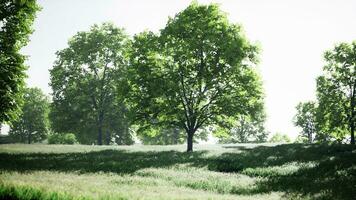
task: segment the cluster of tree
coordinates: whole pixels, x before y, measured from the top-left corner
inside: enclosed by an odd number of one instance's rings
[[[317,102],[311,102],[299,103],[297,107],[297,113],[294,121],[296,126],[302,127],[301,137],[307,138],[310,143],[314,141],[321,142],[332,141],[332,140],[340,142],[350,140],[350,144],[355,144],[355,136],[354,136],[356,121],[356,111],[355,107],[356,103],[355,95],[356,89],[356,41],[349,44],[347,43],[342,43],[337,45],[331,50],[327,51],[324,55],[326,63],[323,69],[324,73],[317,78]]]
[[[27,89],[22,116],[12,125],[11,134],[25,136],[27,142],[42,140],[42,133],[49,129],[59,133],[74,133],[78,141],[85,144],[109,144],[113,141],[118,144],[133,144],[133,129],[144,144],[177,144],[187,141],[187,151],[193,151],[193,140],[206,139],[209,132],[226,133],[223,138],[232,142],[249,142],[253,137],[255,141],[265,141],[267,133],[264,129],[263,93],[261,80],[255,68],[257,62],[258,48],[247,40],[240,25],[229,23],[225,14],[221,12],[217,5],[198,5],[195,1],[184,10],[169,20],[167,24],[159,33],[145,32],[135,35],[131,40],[123,30],[109,23],[94,26],[87,32],[79,32],[69,40],[68,47],[57,52],[57,60],[50,71],[51,77],[50,85],[53,91],[51,104],[37,89]],[[35,109],[39,114],[34,117]],[[34,129],[35,124],[38,129]]]

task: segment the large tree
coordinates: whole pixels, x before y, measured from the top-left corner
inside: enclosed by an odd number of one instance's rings
[[[108,145],[113,137],[118,138],[118,143],[133,143],[129,133],[125,114],[127,111],[120,94],[121,88],[120,80],[127,65],[126,51],[128,47],[128,38],[124,31],[109,23],[105,23],[101,25],[95,25],[87,32],[79,32],[69,40],[68,47],[58,52],[57,53],[57,60],[54,66],[50,71],[51,77],[51,86],[53,90],[53,101],[50,118],[53,122],[52,125],[54,130],[58,132],[71,132],[76,133],[80,142],[85,143],[92,143],[96,140],[98,145],[102,145],[104,137]]]
[[[304,103],[299,103],[296,108],[297,109],[297,113],[294,118],[294,124],[302,129],[301,136],[307,138],[309,143],[313,143],[313,137],[316,132],[317,123],[316,119],[316,115],[317,107],[314,102],[309,101]]]
[[[227,127],[229,121],[238,115],[245,115],[252,116],[257,107],[262,107],[262,86],[258,75],[253,67],[256,62],[257,47],[250,44],[244,36],[241,26],[229,23],[225,14],[221,12],[218,6],[214,4],[208,5],[199,5],[195,1],[184,10],[168,21],[166,26],[159,35],[147,32],[135,36],[132,46],[131,59],[131,66],[129,70],[131,89],[131,99],[138,118],[154,125],[167,125],[179,127],[185,130],[187,138],[187,151],[193,151],[193,138],[198,129],[212,125],[216,126]]]
[[[35,17],[35,13],[39,10],[36,0],[2,0],[0,3],[0,106],[0,123],[13,121],[20,113],[21,104],[23,103],[23,94],[22,92],[25,86],[24,79],[26,77],[25,72],[27,68],[24,63],[26,57],[20,53],[21,48],[27,44],[29,40],[29,36],[33,31],[31,27]]]
[[[24,103],[22,107],[21,106],[22,113],[16,121],[13,121],[10,129],[9,134],[13,140],[13,141],[20,142],[28,143],[29,144],[33,142],[37,142],[42,140],[46,138],[48,132],[49,126],[48,116],[49,110],[49,100],[47,96],[38,88],[26,88],[24,94]]]
[[[355,98],[356,86],[356,40],[350,44],[344,43],[337,45],[331,50],[327,51],[324,55],[326,63],[323,69],[324,74],[317,79],[317,94],[319,106],[318,111],[318,121],[323,132],[327,132],[338,138],[343,139],[348,133],[351,137],[351,144],[355,144],[355,136],[354,136],[356,121],[356,111],[355,106],[356,102]]]

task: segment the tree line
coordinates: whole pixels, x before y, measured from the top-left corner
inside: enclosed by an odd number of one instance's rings
[[[10,135],[18,141],[30,143],[47,139],[52,142],[77,141],[84,144],[133,144],[136,136],[143,144],[174,144],[187,143],[187,151],[193,151],[193,142],[199,140],[205,140],[211,132],[222,143],[249,142],[266,142],[268,134],[264,127],[266,116],[264,109],[264,95],[261,78],[257,70],[259,50],[258,46],[248,41],[241,25],[230,23],[225,15],[216,4],[203,5],[193,2],[185,9],[169,19],[165,27],[157,33],[146,31],[129,37],[123,29],[108,23],[93,25],[89,31],[79,32],[69,39],[67,47],[57,52],[57,58],[50,72],[51,77],[50,84],[53,92],[50,99],[37,88],[26,88],[23,81],[25,67],[23,63],[24,58],[19,52],[20,46],[13,42],[13,49],[2,49],[0,62],[9,69],[17,69],[16,73],[9,70],[2,70],[0,75],[5,77],[1,83],[1,102],[5,102],[1,108],[1,122],[11,123]],[[345,136],[350,129],[352,142],[355,120],[354,98],[355,88],[355,43],[340,45],[325,54],[328,63],[324,70],[326,74],[318,78],[318,103],[299,104],[295,124],[303,128],[303,135],[307,135],[310,141],[316,138],[321,141],[327,141],[331,138]],[[25,22],[15,21],[16,31],[23,27],[25,32],[19,35],[8,35],[6,31],[0,32],[1,38],[12,37],[10,41],[21,41],[26,45],[35,13],[39,8],[34,0],[24,1],[8,1],[3,2],[5,11],[1,21],[7,25],[15,15]],[[18,54],[21,59],[15,64],[10,60]],[[318,137],[308,136],[317,132]],[[18,8],[20,14],[14,12]]]
[[[229,136],[230,129],[245,134],[237,141],[246,142],[252,139],[263,141],[267,138],[263,127],[264,117],[262,82],[255,66],[258,62],[258,47],[247,40],[240,25],[230,23],[225,15],[216,4],[202,5],[194,2],[185,9],[169,20],[165,27],[157,33],[147,31],[137,34],[131,39],[124,30],[109,23],[92,26],[88,32],[79,32],[69,40],[68,47],[56,53],[57,59],[50,71],[51,77],[50,85],[53,91],[51,101],[43,102],[43,94],[39,94],[37,89],[25,89],[25,103],[19,118],[12,125],[10,135],[18,135],[23,129],[17,127],[26,127],[27,142],[43,139],[40,135],[47,130],[57,133],[74,133],[80,143],[89,144],[94,142],[99,145],[112,143],[121,144],[133,144],[133,131],[145,143],[157,143],[162,144],[187,142],[187,150],[192,152],[194,140],[206,139],[208,133],[214,132],[223,139]],[[28,115],[33,117],[37,112],[44,123],[32,123],[41,121],[34,117],[24,122]],[[33,130],[33,126],[42,126],[41,130]],[[237,130],[236,126],[246,127],[243,130]],[[32,103],[38,103],[38,108]],[[27,112],[28,108],[35,109]]]

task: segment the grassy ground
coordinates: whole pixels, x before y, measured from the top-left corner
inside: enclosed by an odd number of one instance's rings
[[[184,145],[172,146],[127,146],[113,147],[109,146],[59,145],[0,145],[0,199],[351,199],[356,199],[356,148],[349,145],[313,145],[291,144],[273,146],[268,144],[260,145],[197,145],[194,153],[186,153]]]

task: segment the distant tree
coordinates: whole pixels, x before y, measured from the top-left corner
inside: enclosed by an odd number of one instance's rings
[[[47,135],[49,126],[48,116],[49,110],[49,101],[47,96],[38,88],[26,88],[24,95],[24,103],[21,109],[22,113],[16,121],[13,121],[10,129],[9,134],[14,141],[19,142],[27,143],[29,144],[33,142],[37,142],[45,139]]]
[[[252,119],[246,116],[240,116],[236,122],[233,128],[229,131],[230,133],[222,135],[219,139],[219,143],[242,143],[255,142],[259,143],[267,141],[268,133],[265,129],[264,126],[265,119],[265,115],[260,115],[262,116],[256,119],[258,120],[250,120]]]
[[[186,140],[186,135],[185,130],[178,127],[161,127],[147,126],[146,128],[142,128],[136,131],[138,137],[143,144],[154,145],[167,145],[182,144],[187,141]],[[197,142],[199,140],[203,141],[207,141],[208,140],[208,136],[211,132],[206,128],[201,128],[196,134],[194,138],[194,142]]]
[[[137,135],[143,144],[156,145],[164,145],[181,144],[185,142],[185,134],[184,130],[177,128],[170,127],[165,128],[161,127],[162,128],[156,128],[150,127],[145,129],[137,131]]]
[[[28,0],[24,1],[16,0],[2,0],[0,3],[0,75],[0,123],[9,122],[15,120],[21,112],[20,109],[23,102],[23,90],[25,86],[24,79],[26,77],[25,72],[27,68],[24,63],[26,57],[20,53],[21,48],[27,44],[29,40],[29,36],[32,32],[32,24],[35,18],[36,11],[38,11],[40,7],[36,4],[36,0]]]
[[[342,43],[337,45],[331,50],[326,52],[324,56],[326,63],[323,69],[324,74],[317,79],[317,96],[319,105],[317,117],[320,128],[324,134],[326,133],[331,134],[341,141],[347,134],[351,134],[351,144],[355,144],[355,138],[354,134],[356,121],[356,111],[355,106],[356,102],[355,98],[356,86],[356,42],[355,40],[352,44]]]
[[[128,64],[126,50],[128,49],[129,41],[127,36],[122,29],[116,28],[113,24],[105,23],[99,26],[95,25],[87,32],[79,32],[69,40],[68,47],[58,52],[57,53],[57,60],[54,66],[50,71],[51,77],[51,85],[53,92],[53,102],[50,116],[52,123],[52,127],[55,132],[68,132],[75,133],[79,142],[90,144],[96,140],[98,145],[102,145],[104,140],[106,144],[110,143],[112,137],[119,138],[118,142],[125,144],[131,144],[133,141],[128,131],[128,126],[126,114],[127,109],[123,102],[121,91],[122,91],[120,82],[123,77],[124,71]]]
[[[251,115],[262,105],[262,86],[258,75],[252,66],[256,63],[257,48],[249,43],[242,32],[241,26],[230,24],[225,14],[220,11],[218,6],[214,4],[205,6],[193,2],[190,6],[170,20],[159,36],[149,32],[143,33],[135,36],[132,46],[131,59],[131,66],[129,71],[131,88],[131,101],[139,120],[156,125],[163,125],[179,127],[185,130],[187,139],[187,151],[193,151],[193,139],[196,132],[201,128],[216,125],[222,127],[229,127],[229,119],[235,117],[240,114]]]
[[[76,144],[77,142],[77,140],[75,134],[71,133],[50,133],[48,137],[48,144]]]
[[[294,118],[294,124],[302,129],[301,136],[302,137],[306,137],[308,142],[311,143],[313,142],[313,136],[316,132],[316,122],[317,124],[316,117],[316,108],[317,110],[315,103],[310,101],[311,102],[299,103],[296,108],[297,109],[297,113]]]
[[[291,141],[291,140],[288,135],[279,133],[275,133],[271,138],[269,141],[269,142],[274,143],[290,143]]]

